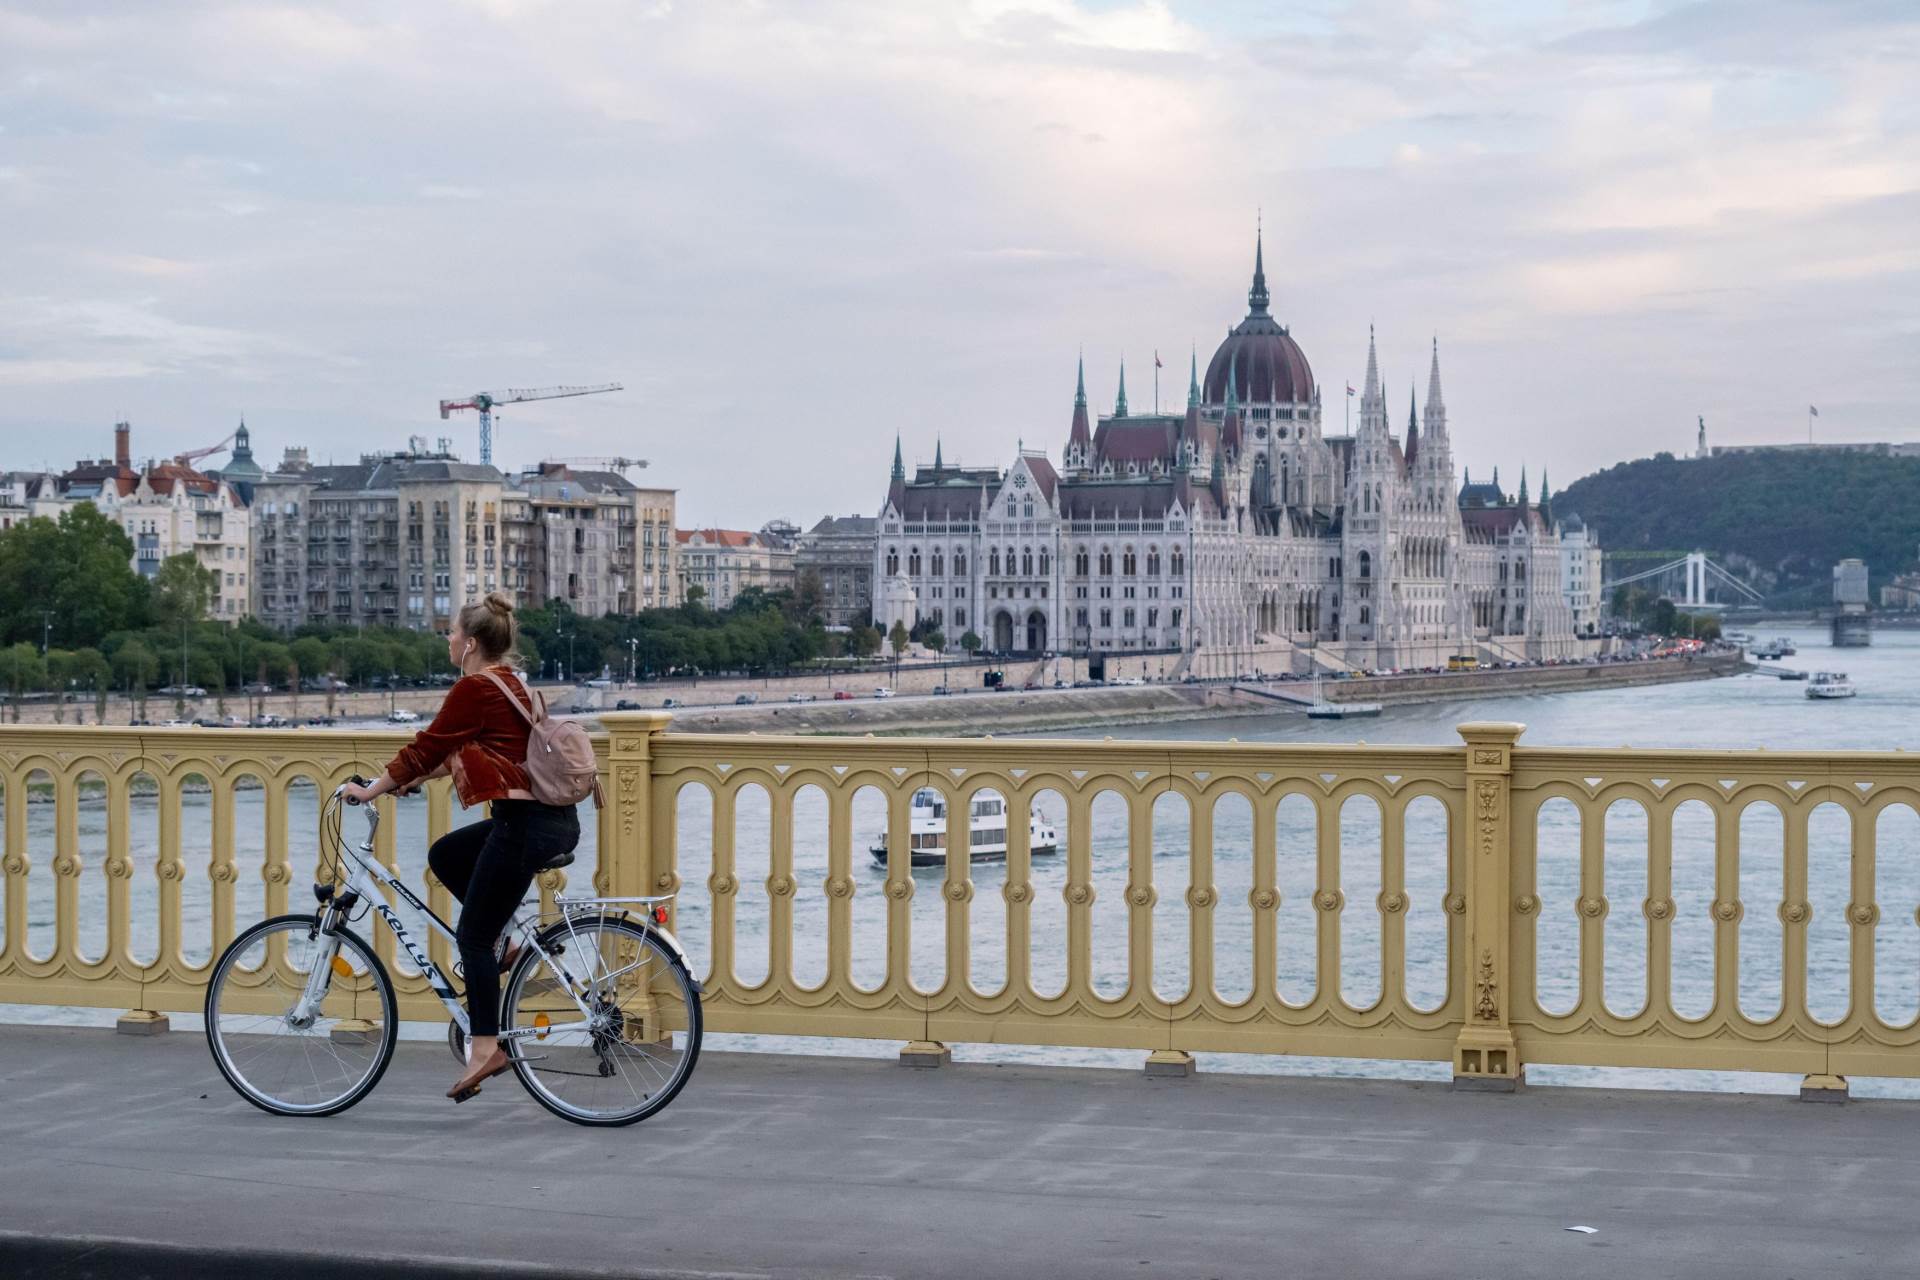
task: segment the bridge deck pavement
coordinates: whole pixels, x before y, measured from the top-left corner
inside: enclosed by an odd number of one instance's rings
[[[712,1053],[682,1097],[661,1116],[628,1130],[586,1131],[548,1116],[508,1076],[457,1110],[440,1095],[456,1068],[442,1047],[407,1042],[375,1095],[348,1114],[322,1121],[282,1120],[251,1109],[224,1086],[195,1033],[136,1039],[93,1029],[0,1027],[0,1273],[68,1276],[261,1275],[266,1262],[246,1250],[283,1250],[274,1277],[401,1274],[400,1259],[424,1259],[417,1274],[511,1275],[1118,1276],[1883,1276],[1920,1274],[1912,1201],[1920,1176],[1920,1104],[1876,1101],[1823,1107],[1776,1098],[1539,1088],[1504,1098],[1401,1083],[1220,1076],[1154,1082],[1124,1071],[967,1066],[920,1072],[877,1061]],[[185,1252],[143,1251],[114,1240],[185,1246]]]

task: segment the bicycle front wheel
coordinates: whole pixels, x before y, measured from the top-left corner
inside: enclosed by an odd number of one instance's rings
[[[638,1122],[665,1107],[686,1083],[697,1061],[702,1035],[701,1007],[695,984],[676,954],[649,931],[622,917],[594,917],[552,925],[516,964],[506,983],[501,1031],[512,1047],[516,1073],[527,1091],[549,1111],[582,1125],[615,1126]]]
[[[397,1011],[393,987],[385,968],[366,942],[344,927],[331,938],[319,932],[313,916],[288,915],[267,919],[241,933],[218,959],[210,979],[205,1004],[206,1035],[216,1064],[233,1089],[259,1108],[285,1116],[330,1116],[355,1104],[375,1087],[391,1060],[397,1036]],[[327,971],[323,998],[309,1016],[299,1008],[316,965]]]

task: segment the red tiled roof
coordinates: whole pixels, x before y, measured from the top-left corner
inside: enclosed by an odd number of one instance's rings
[[[676,543],[689,544],[695,535],[700,535],[705,545],[735,548],[746,548],[759,545],[758,535],[748,531],[714,528],[675,531]]]

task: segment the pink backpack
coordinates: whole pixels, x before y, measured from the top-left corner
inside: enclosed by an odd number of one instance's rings
[[[604,804],[591,738],[577,721],[555,721],[548,717],[544,696],[529,691],[529,702],[537,699],[536,710],[531,711],[494,671],[482,671],[530,725],[526,764],[530,792],[539,803],[570,808],[592,795],[597,809]]]

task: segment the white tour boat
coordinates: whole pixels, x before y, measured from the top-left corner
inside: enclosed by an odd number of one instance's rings
[[[1316,671],[1314,685],[1314,701],[1306,710],[1307,717],[1314,719],[1341,719],[1375,717],[1380,715],[1383,709],[1382,704],[1375,702],[1330,702],[1323,696],[1321,676]]]
[[[912,795],[909,817],[909,864],[913,867],[945,866],[947,852],[947,801],[945,795],[932,788],[921,788]],[[997,795],[977,794],[971,799],[969,863],[998,863],[1006,861],[1008,819],[1004,800]],[[1057,854],[1060,841],[1056,829],[1036,810],[1030,817],[1029,850],[1035,857]],[[869,850],[876,864],[884,868],[889,861],[885,835]]]
[[[1806,696],[1811,699],[1830,699],[1851,698],[1857,694],[1846,673],[1818,672],[1813,674],[1805,689]]]

